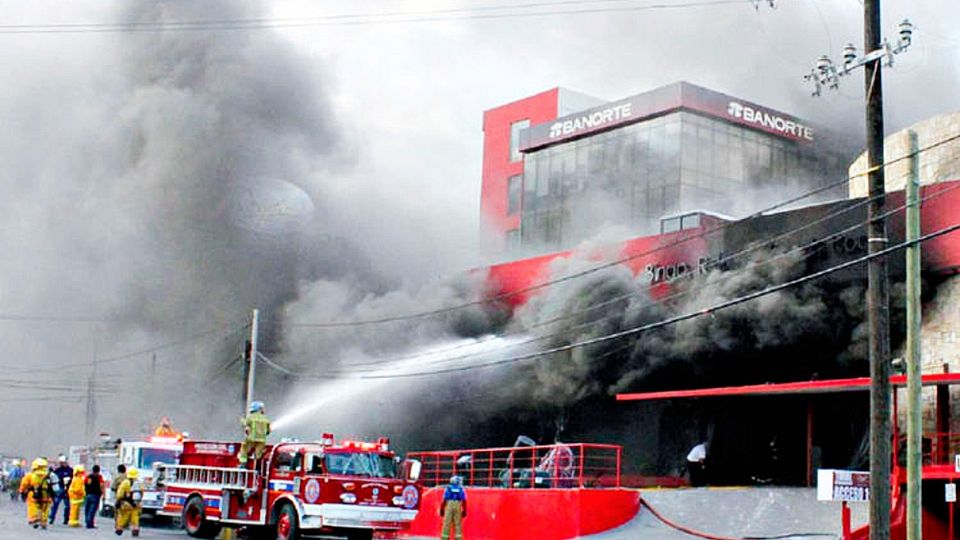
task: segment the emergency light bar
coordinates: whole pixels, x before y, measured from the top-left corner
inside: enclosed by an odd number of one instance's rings
[[[384,448],[382,443],[378,442],[378,443],[365,442],[359,441],[346,440],[341,442],[343,447],[350,448],[355,448],[367,451],[382,449]]]
[[[320,441],[323,446],[333,446],[335,443],[335,439],[333,433],[323,433],[321,437],[321,441]]]

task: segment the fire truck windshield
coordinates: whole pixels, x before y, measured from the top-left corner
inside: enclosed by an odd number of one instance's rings
[[[140,459],[137,468],[142,469],[148,469],[152,468],[154,463],[174,464],[178,462],[179,457],[179,453],[174,450],[149,448],[142,448],[140,452]]]
[[[397,478],[397,466],[395,461],[389,456],[380,455],[375,453],[357,452],[349,453],[327,453],[325,457],[325,465],[328,473],[332,474],[384,478]]]

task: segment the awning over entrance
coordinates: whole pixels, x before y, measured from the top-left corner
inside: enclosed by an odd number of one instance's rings
[[[699,389],[618,394],[616,400],[621,401],[636,401],[710,397],[762,395],[816,394],[861,391],[868,391],[870,386],[870,377],[805,381],[784,383],[772,383],[742,386],[720,387]],[[960,384],[960,372],[922,375],[922,385],[927,386]],[[906,386],[906,375],[898,375],[890,378],[891,384],[895,386]]]

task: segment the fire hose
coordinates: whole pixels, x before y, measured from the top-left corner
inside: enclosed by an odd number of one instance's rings
[[[693,529],[677,523],[667,518],[659,512],[647,501],[641,497],[640,501],[641,505],[647,508],[655,518],[667,526],[680,532],[688,535],[710,540],[772,540],[807,537],[821,537],[838,538],[837,535],[829,533],[791,533],[772,536],[752,536],[736,537],[716,535]]]

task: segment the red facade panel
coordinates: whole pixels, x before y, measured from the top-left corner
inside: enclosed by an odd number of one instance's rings
[[[645,274],[650,281],[652,296],[657,297],[669,293],[669,282],[686,274],[699,271],[701,259],[708,256],[708,245],[701,227],[673,233],[636,238],[589,252],[563,251],[491,266],[488,270],[487,280],[493,295],[502,295],[506,304],[513,307],[521,306],[545,284],[562,276],[551,275],[551,265],[557,261],[575,256],[601,264],[620,260],[636,275]]]
[[[511,125],[517,121],[529,120],[534,125],[556,119],[558,114],[559,89],[555,88],[484,112],[483,124],[484,136],[481,195],[481,240],[486,252],[498,253],[504,252],[507,232],[520,227],[520,212],[515,212],[512,216],[508,212],[508,178],[523,173],[523,160],[511,161],[510,150]]]

